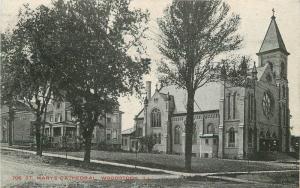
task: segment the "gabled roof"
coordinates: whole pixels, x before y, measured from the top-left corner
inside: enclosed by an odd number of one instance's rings
[[[259,55],[260,54],[274,50],[279,50],[283,52],[288,55],[289,55],[286,48],[281,35],[275,19],[275,16],[272,16],[271,21],[266,34],[264,38],[263,42],[259,51],[257,54]]]
[[[131,134],[135,132],[135,128],[131,128],[127,129],[121,132],[123,133],[120,134],[125,135]]]
[[[215,82],[211,82],[198,89],[197,90],[195,94],[194,112],[198,112],[214,110],[218,110],[219,108],[220,97],[221,83]],[[187,98],[187,94],[186,90],[178,88],[174,85],[169,85],[171,86],[166,86],[162,87],[159,91],[159,93],[163,95],[160,96],[167,96],[168,92],[171,98],[175,103],[175,105],[174,114],[181,113],[186,113]],[[143,108],[138,114],[137,118],[144,118]]]
[[[194,112],[205,111],[214,110],[219,109],[220,95],[220,90],[221,84],[216,82],[211,82],[198,89],[197,90],[195,94]],[[168,94],[174,97],[175,105],[175,109],[174,113],[186,113],[187,109],[186,110],[187,100],[187,94],[186,90],[178,88],[174,85],[170,85],[172,86],[163,87],[160,91],[162,93],[170,93]]]

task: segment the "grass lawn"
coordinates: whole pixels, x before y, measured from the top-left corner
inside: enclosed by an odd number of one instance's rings
[[[24,162],[37,165],[38,164],[45,164],[50,165],[54,167],[60,167],[64,168],[68,167],[70,170],[91,171],[100,171],[104,173],[111,174],[165,174],[162,172],[154,172],[146,170],[129,168],[123,167],[118,167],[114,166],[95,163],[93,163],[87,164],[82,161],[78,161],[76,160],[44,156],[40,157],[33,154],[23,152],[13,151],[2,149],[1,152],[1,156],[4,157],[12,158],[14,160],[18,162]]]
[[[137,158],[135,153],[120,152],[116,152],[102,151],[93,150],[91,153],[91,159],[95,159],[123,163],[150,167],[164,169],[179,171],[184,171],[184,156],[176,155],[158,154],[142,153],[138,153]],[[244,161],[238,160],[226,160],[214,158],[202,158],[192,157],[192,171],[201,173],[218,172],[231,172],[254,171],[281,170],[290,169],[299,169],[297,165],[283,165],[271,163],[251,162]],[[79,157],[83,157],[83,152],[68,152],[68,155]],[[54,153],[65,154],[65,152],[56,152]]]
[[[196,177],[181,178],[175,179],[144,179],[122,180],[102,180],[99,178],[89,181],[49,181],[35,180],[37,179],[15,182],[13,182],[13,185],[5,186],[4,187],[61,187],[68,187],[72,188],[81,187],[111,187],[118,188],[143,187],[147,188],[152,187],[178,187],[183,188],[188,187],[237,188],[247,188],[258,187],[265,188],[269,187],[276,188],[295,188],[299,186],[298,182],[299,174],[296,172],[284,172],[286,173],[254,174],[243,174],[229,175],[232,177],[254,181],[258,183],[239,183],[231,181],[198,176]],[[145,177],[153,173],[145,170],[131,169],[120,167],[116,167],[108,165],[94,164],[86,165],[82,162],[68,159],[64,159],[53,157],[39,157],[33,154],[23,152],[13,151],[2,149],[1,154],[2,167],[5,167],[0,171],[9,176],[18,175],[45,176],[72,176],[85,175],[83,173],[94,176],[92,171],[97,171],[101,177],[101,173],[115,174],[128,174],[129,176],[137,174],[145,174]],[[169,162],[164,166],[168,165],[172,167],[177,164],[178,156],[181,160],[181,156],[148,154],[140,154],[147,158],[156,156],[165,158],[169,157]],[[112,158],[117,158],[115,156],[122,158],[133,155],[129,153],[115,153],[109,152],[93,151],[93,155],[104,153]],[[194,158],[193,164],[199,160],[203,163],[206,162],[206,165],[201,164],[203,166],[210,165],[207,162],[211,163],[218,159],[209,160],[209,159],[201,160],[197,158]],[[232,162],[231,161],[219,160],[217,161]],[[240,161],[232,161],[236,162],[243,163]],[[78,155],[82,155],[79,151]],[[160,176],[164,174],[156,174]],[[12,180],[9,181],[11,184]]]

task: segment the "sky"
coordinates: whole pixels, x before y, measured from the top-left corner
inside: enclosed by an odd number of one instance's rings
[[[254,61],[258,61],[256,54],[260,47],[270,22],[273,8],[275,9],[276,20],[286,47],[290,55],[288,58],[288,77],[290,92],[290,109],[292,117],[291,122],[292,130],[292,134],[300,135],[300,76],[299,72],[300,66],[300,24],[299,20],[300,16],[300,0],[225,0],[230,6],[232,12],[240,15],[241,19],[241,24],[238,32],[244,37],[243,47],[235,53],[242,55],[249,55]],[[156,39],[160,32],[156,20],[163,15],[163,10],[170,4],[171,0],[133,0],[132,7],[144,9],[148,9],[150,13],[149,31],[146,32],[149,39],[144,42],[147,47],[147,55],[152,59],[151,70],[150,74],[144,76],[144,81],[152,81],[152,92],[155,88],[155,84],[158,82],[157,64],[162,57],[156,47]],[[18,12],[24,3],[29,3],[30,7],[35,7],[41,4],[48,5],[52,2],[49,0],[2,0],[0,9],[1,31],[3,31],[8,27],[12,28],[16,22]],[[133,96],[120,98],[120,109],[124,112],[122,128],[124,130],[134,126],[133,118],[142,109],[142,101]]]

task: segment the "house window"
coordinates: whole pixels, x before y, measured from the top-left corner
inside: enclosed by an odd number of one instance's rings
[[[131,147],[134,148],[135,148],[135,141],[132,141],[131,143]]]
[[[107,134],[107,141],[110,141],[111,139],[111,134]]]
[[[127,146],[127,139],[126,138],[122,138],[122,144],[123,146]]]
[[[175,128],[175,132],[174,136],[175,134],[174,140],[174,144],[180,144],[180,127],[178,124]]]
[[[53,115],[50,115],[50,122],[53,122]]]
[[[111,118],[109,117],[107,117],[107,123],[111,123]]]
[[[54,127],[53,130],[53,135],[56,136],[61,136],[61,127]]]
[[[217,139],[213,139],[213,144],[216,145],[217,145]]]
[[[209,134],[214,134],[214,127],[212,123],[209,123],[207,126],[207,128],[206,133]]]
[[[143,132],[143,129],[141,128],[136,129],[138,130],[138,136],[142,136]]]
[[[207,139],[205,139],[205,144],[208,145],[209,144],[209,140]]]
[[[59,109],[61,105],[60,105],[59,101],[56,106],[57,109]]]
[[[235,132],[233,127],[229,129],[229,139],[228,146],[230,147],[234,147],[235,145]]]
[[[117,130],[113,130],[112,135],[112,139],[117,139]]]
[[[151,116],[151,126],[154,127],[161,127],[161,113],[159,109],[154,109],[153,111],[152,109]]]
[[[30,136],[34,136],[35,134],[35,125],[32,123],[30,127]],[[3,121],[6,122],[8,121]]]
[[[58,115],[58,121],[61,122],[62,122],[62,114],[60,112]]]
[[[71,111],[67,111],[66,114],[66,118],[65,116],[66,121],[71,121],[72,119]]]

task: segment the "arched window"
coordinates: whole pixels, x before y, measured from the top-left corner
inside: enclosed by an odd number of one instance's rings
[[[177,125],[175,128],[174,133],[175,131],[174,136],[174,144],[180,144],[180,126]]]
[[[251,120],[251,98],[249,92],[248,95],[248,120]]]
[[[192,143],[195,144],[197,143],[197,133],[196,124],[193,125],[193,130]]]
[[[214,125],[211,123],[210,122],[207,126],[207,128],[206,133],[209,134],[214,134]]]
[[[153,111],[152,109],[151,116],[151,126],[154,127],[161,127],[161,113],[159,109],[154,109]]]
[[[232,126],[229,130],[229,139],[228,146],[230,147],[234,147],[235,145],[235,132],[233,127]]]
[[[227,102],[228,100],[227,105],[228,105],[227,108],[227,115],[228,117],[226,118],[230,119],[231,119],[231,117],[230,112],[231,114],[230,110],[231,106],[230,98],[230,94],[228,94],[227,97]]]
[[[237,118],[236,117],[236,91],[233,95],[233,119]]]
[[[281,67],[280,74],[281,78],[285,78],[285,67],[284,62],[281,62]]]
[[[248,134],[248,146],[252,147],[253,137],[253,132],[252,128],[250,128]]]

